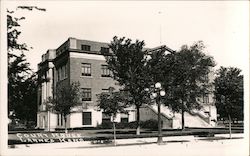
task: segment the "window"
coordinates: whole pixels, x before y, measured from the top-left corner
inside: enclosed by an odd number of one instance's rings
[[[102,65],[101,68],[102,71],[101,76],[104,77],[111,77],[111,71],[109,70],[107,65]]]
[[[82,63],[81,70],[81,76],[91,76],[91,64],[87,63]]]
[[[82,115],[82,124],[85,125],[91,125],[92,121],[91,116],[91,112],[83,112]]]
[[[209,80],[209,75],[207,73],[204,77],[204,79],[207,83]]]
[[[128,123],[128,118],[121,118],[121,123]]]
[[[88,51],[90,51],[90,45],[81,45],[81,50]]]
[[[63,124],[63,118],[62,114],[57,114],[57,124],[58,126],[62,126]]]
[[[61,70],[62,69],[58,68],[57,73],[57,80],[60,81],[60,76]]]
[[[210,116],[210,112],[209,111],[205,111],[204,113],[209,116]]]
[[[57,79],[58,81],[63,80],[67,78],[67,65],[64,65],[60,67],[57,69]]]
[[[128,123],[128,119],[129,115],[127,114],[123,114],[122,112],[121,117],[121,122],[124,123]]]
[[[209,95],[210,94],[207,93],[203,94],[203,103],[204,103],[208,104],[209,102]]]
[[[84,88],[82,89],[83,93],[82,101],[91,101],[91,88]]]
[[[102,93],[108,93],[110,89],[102,89]]]
[[[102,113],[102,123],[106,122],[110,122],[111,121],[111,117],[106,114],[103,112]]]
[[[101,47],[101,54],[108,54],[109,52],[109,48],[105,47]]]
[[[67,78],[68,74],[68,69],[66,64],[64,67],[65,68],[64,71],[64,78]]]

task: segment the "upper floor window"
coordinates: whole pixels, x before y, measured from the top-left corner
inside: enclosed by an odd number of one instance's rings
[[[83,93],[82,101],[91,101],[91,88],[82,88],[82,95]]]
[[[208,104],[209,102],[209,94],[208,93],[204,93],[203,96],[203,103]]]
[[[108,93],[110,90],[111,89],[102,89],[102,93]]]
[[[81,50],[88,51],[90,51],[90,47],[91,49],[90,45],[81,45]]]
[[[66,79],[68,75],[67,66],[67,65],[68,64],[64,65],[58,68],[57,71],[57,79],[58,81]]]
[[[106,54],[109,53],[109,48],[105,47],[101,47],[101,52],[102,54]]]
[[[102,65],[101,68],[102,71],[101,76],[104,77],[111,77],[111,73],[113,73],[109,70],[107,65]]]
[[[81,70],[81,76],[91,76],[91,64],[89,63],[82,63]]]

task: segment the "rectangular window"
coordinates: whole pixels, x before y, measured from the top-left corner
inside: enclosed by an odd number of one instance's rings
[[[91,64],[87,63],[82,63],[81,70],[81,76],[91,76]]]
[[[60,114],[61,124],[60,122],[61,126],[64,124],[64,118],[62,114]]]
[[[63,121],[64,119],[62,115],[61,114],[57,114],[57,124],[58,126],[62,126],[63,125]]]
[[[82,115],[82,124],[85,125],[91,125],[92,121],[91,116],[91,112],[83,112]]]
[[[90,47],[91,49],[90,45],[81,45],[81,50],[88,51],[90,51]]]
[[[128,123],[128,118],[121,118],[121,123]]]
[[[59,67],[56,72],[57,76],[57,81],[63,80],[67,78],[67,65],[62,65],[64,66]]]
[[[59,82],[60,80],[60,70],[61,72],[60,68],[58,68],[57,73],[57,78]]]
[[[64,76],[66,79],[68,75],[67,70],[67,64],[63,67],[65,68],[64,71]]]
[[[83,93],[82,91],[83,94],[82,101],[91,101],[91,88],[82,88]]]
[[[57,114],[57,125],[59,126],[60,125],[60,121],[59,114]]]
[[[207,83],[209,80],[209,75],[207,73],[204,77],[204,79]]]
[[[128,121],[129,115],[127,114],[123,114],[122,112],[121,117],[121,122],[124,123],[128,123]]]
[[[102,113],[102,120],[103,124],[105,122],[110,122],[111,121],[111,117],[106,114],[103,112]]]
[[[65,74],[64,76],[65,71],[65,67],[63,65],[61,68],[61,77],[62,81],[65,77],[64,78]]]
[[[209,95],[210,94],[206,93],[204,94],[203,95],[203,103],[208,104],[209,102]]]
[[[109,52],[109,48],[105,47],[101,47],[101,54],[108,54]]]
[[[101,76],[104,77],[111,77],[111,72],[108,68],[108,65],[101,65],[101,69],[102,71]]]
[[[102,89],[102,93],[108,93],[109,91],[109,89]]]

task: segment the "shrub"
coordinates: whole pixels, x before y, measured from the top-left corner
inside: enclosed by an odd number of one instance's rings
[[[157,129],[158,127],[158,121],[157,120],[149,119],[151,120],[143,121],[141,123],[141,127],[147,129]]]
[[[100,129],[112,129],[113,127],[113,123],[110,121],[106,121],[102,122],[102,124],[98,125],[97,128]]]

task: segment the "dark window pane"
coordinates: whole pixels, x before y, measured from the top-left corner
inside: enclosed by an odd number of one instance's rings
[[[121,118],[121,122],[124,123],[128,123],[128,118]]]
[[[109,48],[105,47],[101,47],[101,54],[105,54],[104,55],[109,53]]]
[[[82,118],[83,116],[82,123],[84,125],[91,125],[92,121],[91,116],[91,112],[83,112]]]
[[[82,88],[83,98],[82,96],[82,101],[91,101],[91,95],[92,97],[91,92],[91,88]]]
[[[109,70],[107,65],[102,65],[101,68],[102,71],[101,76],[104,77],[111,77],[111,71]]]
[[[90,46],[88,45],[81,45],[81,50],[88,51],[90,51]]]
[[[91,64],[87,63],[82,63],[81,70],[81,76],[91,76]]]

